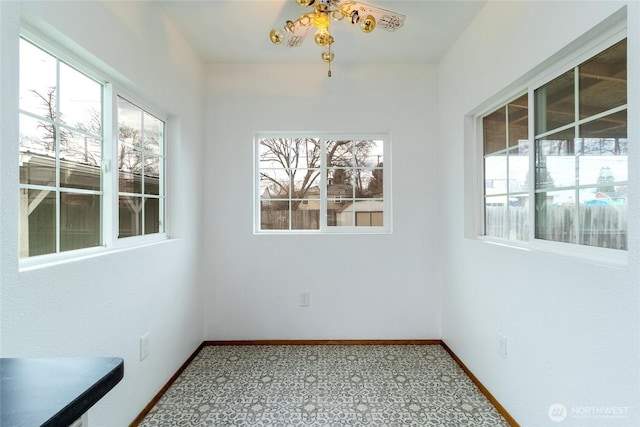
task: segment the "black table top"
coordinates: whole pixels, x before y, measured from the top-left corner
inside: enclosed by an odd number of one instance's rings
[[[80,417],[120,381],[124,374],[124,363],[122,358],[44,358],[40,359],[16,358],[0,358],[1,383],[0,388],[0,426],[8,427],[68,426]]]

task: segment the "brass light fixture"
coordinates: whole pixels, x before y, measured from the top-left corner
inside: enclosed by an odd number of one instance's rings
[[[332,18],[336,21],[346,21],[354,25],[358,24],[364,33],[369,33],[379,27],[389,31],[394,31],[404,25],[405,15],[353,1],[333,0],[295,0],[302,7],[313,7],[313,11],[303,14],[295,21],[286,21],[283,29],[272,29],[270,33],[270,39],[272,43],[289,47],[296,47],[301,45],[310,29],[315,28],[314,40],[317,45],[324,48],[321,54],[322,61],[329,64],[328,76],[332,77],[330,64],[335,56],[331,49],[334,39],[329,30]]]

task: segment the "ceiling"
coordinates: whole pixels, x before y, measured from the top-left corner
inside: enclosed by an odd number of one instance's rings
[[[321,62],[320,55],[322,49],[314,44],[312,32],[305,40],[302,46],[292,48],[273,45],[268,38],[271,28],[283,28],[285,20],[294,20],[313,9],[299,6],[294,0],[214,0],[210,1],[156,1],[157,4],[206,63],[310,63]],[[484,5],[486,0],[463,1],[449,0],[441,1],[429,0],[395,1],[365,0],[367,4],[406,15],[405,25],[393,33],[378,29],[368,34],[362,33],[358,27],[345,22],[332,22],[330,30],[335,39],[332,49],[336,56],[335,62],[350,63],[414,63],[437,62],[452,45],[467,25]]]

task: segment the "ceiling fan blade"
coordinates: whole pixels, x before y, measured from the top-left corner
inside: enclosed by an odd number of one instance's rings
[[[368,15],[373,15],[377,22],[377,27],[379,27],[392,32],[403,26],[406,16],[402,14],[366,4],[358,2],[354,2],[354,4],[349,6],[349,11],[357,11],[358,15],[362,18]]]

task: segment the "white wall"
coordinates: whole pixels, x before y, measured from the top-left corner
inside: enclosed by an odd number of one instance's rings
[[[443,338],[506,408],[525,426],[549,425],[548,406],[556,402],[577,406],[629,406],[629,417],[611,425],[638,425],[638,329],[640,150],[631,147],[631,238],[627,268],[604,267],[564,257],[497,246],[464,237],[465,182],[463,116],[615,11],[620,5],[607,2],[490,2],[438,67],[426,65],[345,66],[336,58],[333,78],[327,79],[324,65],[213,65],[206,72],[206,91],[199,63],[168,22],[145,2],[0,2],[1,59],[0,80],[0,231],[2,356],[58,356],[109,355],[125,357],[125,379],[90,412],[91,426],[127,425],[203,339],[379,339]],[[171,241],[27,272],[18,271],[17,246],[17,134],[17,37],[22,12],[51,36],[74,50],[86,50],[97,57],[100,67],[113,70],[141,96],[172,116],[174,144],[170,145]],[[253,132],[274,130],[392,132],[393,235],[259,236],[253,235]],[[630,2],[630,75],[639,75],[638,4]],[[138,362],[138,337],[149,330],[151,334],[151,357]],[[496,351],[496,333],[509,337],[509,357],[503,360]],[[298,292],[311,291],[311,307],[298,308]],[[639,115],[637,81],[635,103],[629,106],[629,117]],[[630,130],[638,141],[638,126],[630,119]],[[199,264],[199,241],[205,260]]]
[[[1,198],[2,214],[0,252],[1,259],[2,319],[1,356],[6,357],[106,356],[124,357],[126,378],[88,413],[91,427],[128,425],[202,341],[202,287],[199,274],[200,189],[203,91],[203,67],[172,26],[146,2],[0,2],[2,69],[0,76],[0,141]],[[168,158],[169,226],[172,239],[165,242],[28,271],[19,271],[17,237],[18,205],[17,109],[18,101],[18,38],[21,16],[50,38],[77,53],[94,55],[94,64],[109,74],[115,75],[138,96],[170,117]],[[139,362],[139,336],[150,332],[150,357]]]
[[[439,208],[435,202],[439,184],[435,135],[436,117],[435,68],[427,65],[385,65],[360,67],[343,65],[336,57],[332,78],[328,78],[324,63],[305,65],[213,65],[209,67],[207,121],[210,130],[207,136],[205,176],[205,242],[205,340],[240,339],[428,339],[440,337],[440,251],[438,246]],[[392,149],[392,166],[393,235],[253,235],[253,143],[254,131],[289,131],[391,132]],[[307,309],[298,307],[298,292],[311,291],[311,305]]]
[[[569,257],[494,245],[472,238],[465,238],[465,217],[465,210],[473,210],[473,172],[465,169],[464,158],[474,146],[464,146],[464,116],[537,66],[620,8],[623,3],[607,2],[489,2],[442,61],[438,69],[440,154],[441,174],[449,186],[440,196],[445,210],[443,228],[446,265],[443,281],[443,339],[480,380],[523,426],[557,425],[547,416],[550,405],[561,402],[570,411],[587,407],[628,407],[627,417],[619,419],[574,419],[571,414],[562,426],[639,426],[638,325],[638,294],[640,257],[638,204],[640,167],[638,141],[638,85],[640,49],[638,2],[629,2],[629,91],[630,233],[628,265],[619,268],[603,266]],[[505,335],[508,341],[508,355],[505,360],[498,354],[497,333]]]

